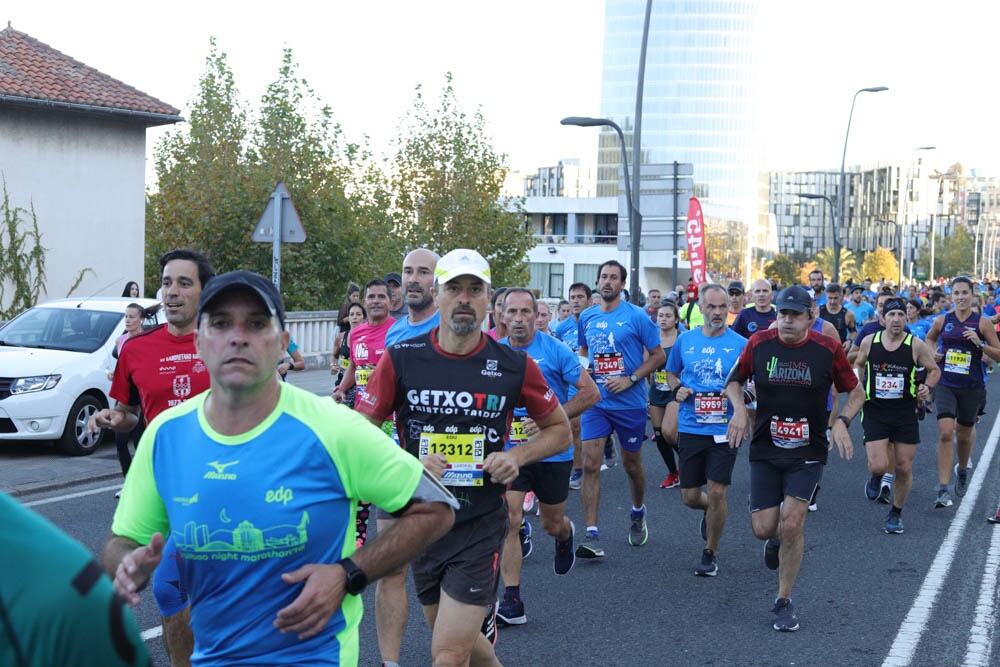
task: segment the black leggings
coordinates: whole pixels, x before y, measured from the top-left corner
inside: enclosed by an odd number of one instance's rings
[[[124,478],[127,474],[133,458],[133,455],[129,448],[129,442],[132,441],[136,449],[144,431],[144,425],[140,416],[140,421],[134,429],[127,433],[115,432],[115,441],[120,464]]]

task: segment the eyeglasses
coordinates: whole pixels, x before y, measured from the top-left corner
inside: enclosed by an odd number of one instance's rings
[[[731,290],[727,293],[731,296],[739,296],[743,295],[743,292],[736,290]]]

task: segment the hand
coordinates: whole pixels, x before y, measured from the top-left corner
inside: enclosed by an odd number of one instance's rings
[[[920,384],[917,389],[917,398],[924,401],[929,401],[931,397],[931,392],[930,388],[923,384]]]
[[[727,430],[727,437],[731,448],[738,448],[742,443],[747,431],[748,417],[746,409],[734,408],[733,416],[730,420]]]
[[[447,459],[445,455],[440,453],[434,453],[426,456],[420,459],[425,469],[437,479],[442,478],[447,466]]]
[[[518,478],[519,468],[516,457],[511,451],[506,452],[495,452],[488,455],[484,463],[483,471],[489,474],[494,482],[502,484],[509,484]]]
[[[972,343],[977,346],[982,346],[982,341],[975,329],[965,328],[963,331],[963,335],[966,339]]]
[[[626,391],[634,386],[630,379],[626,376],[613,376],[606,379],[605,386],[612,394],[619,394]]]
[[[116,569],[113,583],[115,592],[122,596],[129,605],[134,607],[139,604],[140,600],[138,593],[148,582],[154,571],[161,561],[165,540],[161,533],[155,532],[148,545],[139,547],[124,556]]]
[[[685,386],[681,386],[674,394],[674,398],[678,403],[682,403],[685,401],[694,393],[693,390]]]
[[[842,460],[851,460],[853,453],[853,444],[846,425],[843,420],[837,419],[834,424],[831,430],[831,441],[829,445],[829,449],[833,449],[833,444],[836,443]]]
[[[94,414],[88,421],[88,431],[91,433],[96,433],[102,428],[110,428],[115,431],[118,425],[122,424],[126,417],[125,413],[119,410],[109,409],[102,409]]]
[[[286,362],[281,362],[283,363],[278,364],[277,369],[280,375],[283,377],[286,375],[290,368],[290,364]]]
[[[343,403],[345,397],[344,392],[340,391],[339,389],[335,389],[332,395],[333,400],[338,403]]]
[[[944,353],[939,351],[935,351],[934,354],[934,358],[936,362],[940,362],[945,357]]]
[[[538,434],[540,430],[534,420],[529,417],[522,420],[522,433],[526,439]]]
[[[293,585],[305,582],[301,592],[291,604],[279,610],[273,624],[282,634],[298,633],[298,640],[310,639],[324,629],[335,611],[340,608],[345,596],[346,573],[341,565],[308,564],[293,572],[281,574],[281,578],[286,584]]]

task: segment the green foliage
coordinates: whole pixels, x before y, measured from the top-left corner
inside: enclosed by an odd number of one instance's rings
[[[777,281],[780,286],[786,287],[797,283],[799,268],[790,258],[783,254],[778,254],[775,259],[767,264],[764,269],[764,277],[768,279]]]
[[[0,209],[4,217],[0,226],[0,320],[7,320],[35,305],[45,283],[45,249],[41,244],[41,236],[34,207],[29,210],[11,206],[5,178],[3,180],[3,195]],[[11,291],[9,301],[6,294],[9,287]]]
[[[899,265],[893,252],[883,247],[877,247],[875,250],[866,254],[861,270],[863,277],[870,278],[875,282],[885,280],[897,282],[899,277]]]
[[[918,273],[925,272],[929,278],[940,276],[972,275],[974,260],[974,240],[964,225],[957,225],[952,235],[945,237],[935,234],[935,256],[934,277],[928,273],[930,258],[930,243],[929,239],[921,246],[920,253],[921,259],[916,263],[918,267]]]
[[[832,248],[827,247],[822,249],[815,255],[815,260],[816,266],[822,270],[827,279],[843,284],[849,279],[857,281],[860,277],[857,265],[857,257],[852,252],[841,247],[840,252],[840,274],[839,279],[834,278],[835,256],[834,252]]]
[[[490,261],[494,285],[518,285],[527,283],[528,269],[525,256],[534,243],[524,224],[523,200],[501,197],[502,185],[507,172],[506,156],[495,151],[486,133],[484,117],[478,109],[470,118],[459,106],[449,72],[437,108],[431,109],[418,86],[413,107],[403,121],[398,139],[391,185],[395,195],[395,207],[399,215],[397,231],[409,247],[427,247],[441,253],[460,247],[474,248]]]

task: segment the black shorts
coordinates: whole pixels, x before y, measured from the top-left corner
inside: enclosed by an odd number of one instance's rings
[[[739,449],[728,446],[728,442],[716,443],[713,436],[694,434],[678,433],[679,474],[682,488],[699,488],[709,480],[728,486],[732,480],[732,473]]]
[[[485,607],[495,600],[498,577],[498,567],[508,527],[508,507],[504,503],[497,510],[453,526],[451,530],[411,562],[414,583],[420,603],[425,606],[439,604],[441,590],[460,603]]]
[[[985,405],[986,389],[962,388],[955,388],[939,385],[935,389],[935,406],[938,420],[946,418],[955,418],[958,424],[965,427],[970,427],[975,425],[981,410]]]
[[[650,384],[647,394],[648,402],[651,406],[664,407],[669,403],[674,401],[675,399],[672,391],[668,390],[664,391],[656,388],[655,384]]]
[[[808,461],[801,459],[770,459],[767,460],[750,461],[750,508],[751,512],[780,506],[786,495],[810,503],[821,482],[824,464],[818,461]]]
[[[862,423],[865,443],[888,439],[892,443],[911,444],[919,444],[919,423],[915,411],[901,409],[897,410],[875,409],[868,407],[862,413]]]
[[[511,484],[510,489],[514,491],[523,492],[533,491],[541,504],[554,505],[567,501],[569,488],[566,481],[572,471],[573,462],[570,460],[557,462],[537,462],[520,467],[518,478]]]

